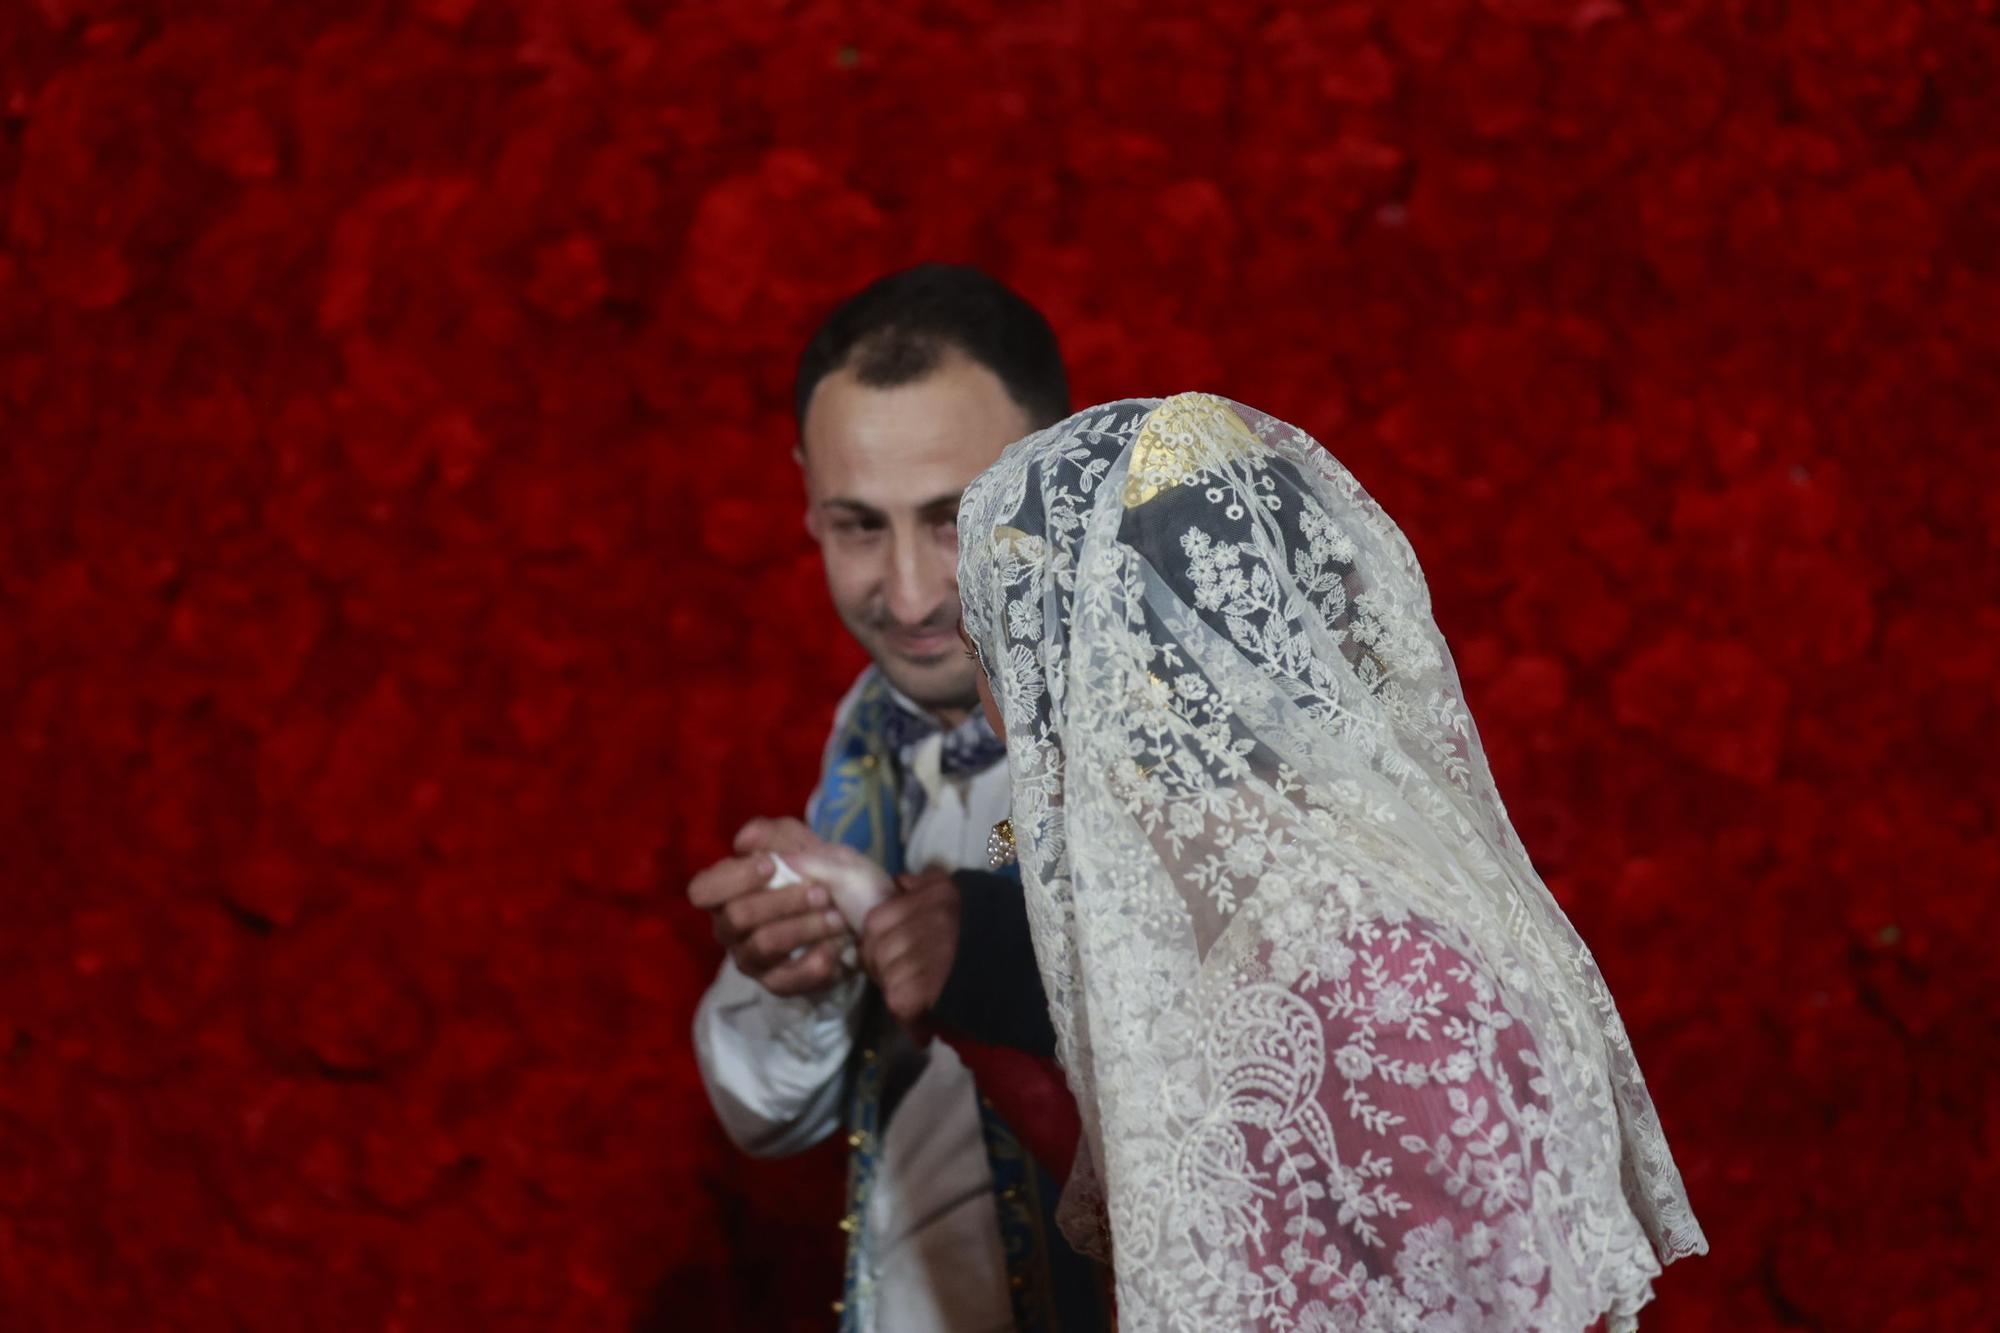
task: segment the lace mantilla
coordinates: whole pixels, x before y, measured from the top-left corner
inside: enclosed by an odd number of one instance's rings
[[[1665,1262],[1706,1248],[1614,1004],[1593,959],[1532,868],[1495,789],[1412,548],[1353,478],[1305,433],[1224,399],[1187,395],[1095,407],[1017,444],[967,492],[961,511],[961,595],[967,623],[1007,715],[1015,837],[1060,1052],[1086,1128],[1062,1214],[1074,1240],[1114,1260],[1122,1328],[1130,1330],[1582,1330],[1602,1316],[1628,1329]]]

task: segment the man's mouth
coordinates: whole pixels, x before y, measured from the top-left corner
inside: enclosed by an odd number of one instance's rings
[[[929,659],[959,648],[956,634],[948,627],[935,630],[917,631],[894,629],[885,632],[886,643],[901,656],[914,659]]]

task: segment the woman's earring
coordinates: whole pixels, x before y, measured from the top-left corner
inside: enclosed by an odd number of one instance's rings
[[[987,844],[987,855],[992,869],[998,870],[1016,862],[1017,850],[1013,825],[1010,818],[1003,818],[992,827]]]

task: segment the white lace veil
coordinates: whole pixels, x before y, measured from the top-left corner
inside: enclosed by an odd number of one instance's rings
[[[1584,1329],[1602,1315],[1627,1328],[1664,1262],[1706,1248],[1604,978],[1524,853],[1494,786],[1411,546],[1348,472],[1301,430],[1217,397],[1189,394],[1097,406],[1013,445],[963,498],[959,586],[967,628],[1000,698],[1008,731],[1015,829],[1038,958],[1085,1138],[1062,1207],[1070,1238],[1115,1264],[1121,1329]]]

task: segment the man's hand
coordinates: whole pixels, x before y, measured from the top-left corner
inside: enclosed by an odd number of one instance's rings
[[[842,940],[848,931],[823,886],[807,882],[770,890],[765,887],[775,868],[771,855],[806,850],[823,845],[800,821],[757,819],[745,826],[734,841],[737,854],[700,872],[689,885],[688,899],[697,907],[710,912],[716,936],[742,971],[777,996],[817,993],[838,978]],[[807,950],[795,959],[790,956],[803,946]]]
[[[899,895],[873,908],[864,922],[861,950],[862,965],[881,990],[890,1013],[905,1024],[920,1023],[941,994],[955,960],[961,911],[960,891],[947,872],[935,870],[898,878]]]

